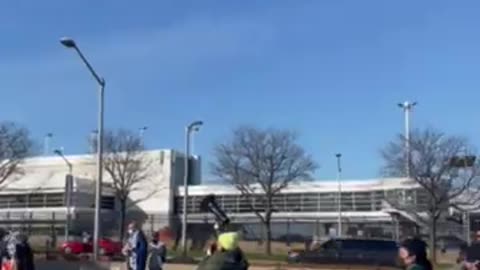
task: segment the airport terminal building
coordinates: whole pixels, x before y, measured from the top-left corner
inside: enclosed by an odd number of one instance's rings
[[[330,234],[337,229],[337,224],[340,214],[343,235],[359,235],[376,237],[395,238],[414,233],[416,220],[407,213],[394,209],[388,202],[387,198],[397,198],[402,202],[422,207],[426,202],[425,195],[417,184],[404,178],[380,179],[351,181],[345,180],[341,182],[341,194],[338,181],[311,181],[292,184],[274,199],[275,211],[272,218],[272,232],[274,239],[295,236],[301,237],[322,236]],[[94,202],[96,171],[94,155],[65,156],[73,166],[73,185],[70,208],[65,204],[66,176],[69,170],[62,157],[36,157],[25,160],[22,166],[24,173],[8,180],[0,190],[0,226],[19,227],[29,230],[55,229],[61,232],[65,227],[68,212],[72,220],[70,228],[73,234],[91,230],[93,225]],[[144,220],[144,230],[154,231],[167,226],[178,228],[183,205],[184,154],[171,150],[154,150],[145,152],[152,161],[148,180],[143,182],[141,186],[131,194],[131,200],[137,202],[128,209],[128,219]],[[262,228],[256,215],[235,187],[224,185],[203,185],[201,179],[201,159],[193,156],[190,160],[189,192],[187,209],[189,214],[188,232],[202,231],[212,227],[213,216],[200,210],[200,202],[206,195],[215,194],[219,204],[230,217],[234,224],[243,225],[245,238],[258,239],[262,233]],[[109,175],[105,172],[102,196],[102,232],[107,235],[115,234],[119,222],[118,205]],[[463,228],[449,224],[443,233],[459,235]],[[339,198],[341,203],[341,214],[338,210]]]

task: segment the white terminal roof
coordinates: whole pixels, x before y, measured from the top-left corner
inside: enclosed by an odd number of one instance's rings
[[[45,192],[63,190],[65,186],[65,178],[68,173],[68,167],[63,159],[58,156],[39,156],[25,159],[20,166],[23,172],[12,176],[0,185],[0,193],[9,193],[26,192],[33,193],[37,191]],[[95,155],[65,155],[65,158],[72,164],[73,170],[73,175],[75,179],[82,179],[83,182],[88,181],[93,184],[96,174],[96,162]],[[107,185],[112,182],[108,174],[104,172],[104,183]],[[145,152],[149,155],[154,155],[166,150],[154,150]]]
[[[380,179],[357,180],[341,180],[341,188],[342,192],[355,192],[379,190],[404,189],[412,189],[420,187],[414,181],[403,178],[378,178]],[[284,193],[308,193],[331,192],[338,192],[339,186],[338,181],[329,181],[320,180],[318,181],[298,182],[292,183],[281,192]],[[231,195],[240,194],[240,192],[233,186],[226,184],[211,184],[207,185],[189,186],[188,194],[194,196],[196,195],[200,196],[209,194],[224,195]],[[181,197],[184,193],[183,187],[180,187],[176,190]],[[255,188],[259,194],[263,192],[258,184]]]

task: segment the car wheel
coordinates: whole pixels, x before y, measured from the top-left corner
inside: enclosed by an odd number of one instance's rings
[[[65,252],[63,253],[68,255],[72,253],[72,249],[69,247],[65,247],[63,251]]]
[[[99,254],[102,256],[106,255],[106,252],[104,248],[100,248],[99,250]]]

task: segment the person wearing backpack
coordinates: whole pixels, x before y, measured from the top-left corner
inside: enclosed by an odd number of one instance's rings
[[[161,270],[163,269],[163,265],[166,261],[167,250],[165,245],[163,242],[159,241],[159,237],[158,233],[155,233],[149,247],[150,249],[149,258],[148,256],[147,265],[149,270]]]

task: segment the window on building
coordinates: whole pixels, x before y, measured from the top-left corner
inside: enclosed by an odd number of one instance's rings
[[[180,214],[183,213],[183,197],[180,196],[176,196],[174,200],[174,211],[176,214]]]
[[[46,196],[45,201],[46,204],[45,207],[60,207],[64,206],[64,194],[63,192],[61,193],[46,193],[45,196]]]
[[[114,210],[115,208],[115,197],[113,196],[102,196],[101,204],[101,208],[103,209]]]
[[[227,213],[237,213],[238,211],[238,203],[239,195],[223,195],[221,201],[220,203],[219,201],[220,207]]]
[[[318,209],[322,212],[328,212],[337,211],[337,193],[334,193],[330,192],[328,193],[321,193],[319,194],[320,200],[320,209]]]
[[[354,210],[353,203],[354,203],[353,198],[353,193],[349,192],[342,192],[341,195],[341,199],[342,211],[352,211]]]
[[[286,211],[289,212],[300,212],[301,210],[301,194],[299,193],[289,193],[285,195],[286,197]]]
[[[372,197],[371,192],[367,192],[369,191],[365,192],[356,192],[353,194],[355,203],[354,208],[355,206],[355,211],[372,211]]]
[[[419,188],[415,190],[415,195],[414,195],[416,199],[416,206],[419,211],[427,209],[429,204],[428,201],[429,196],[427,191],[421,188]]]
[[[252,195],[254,204],[254,207],[256,211],[264,211],[265,207],[265,196],[261,195]]]
[[[199,205],[202,199],[201,197],[197,196],[188,196],[187,201],[187,208],[188,213],[198,213],[199,211]]]
[[[385,194],[383,190],[378,190],[380,191],[374,191],[372,194],[372,196],[373,210],[378,211],[380,211],[381,210],[383,206],[383,202],[385,199]]]
[[[302,211],[307,212],[314,212],[318,211],[318,202],[319,200],[318,193],[304,193],[302,196],[302,201],[301,205]]]
[[[252,212],[251,207],[251,198],[250,198],[243,196],[239,199],[239,204],[238,211],[241,213],[245,213]]]
[[[285,194],[277,194],[272,198],[272,202],[274,210],[275,211],[280,212],[284,212],[286,207],[285,202]]]
[[[43,207],[45,202],[45,194],[29,194],[29,198],[28,199],[29,203],[29,207],[34,208],[39,207]]]

